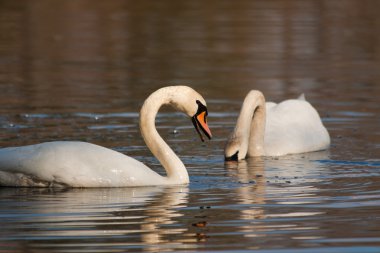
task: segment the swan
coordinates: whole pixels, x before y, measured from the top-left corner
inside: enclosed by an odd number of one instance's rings
[[[207,110],[206,103],[202,96],[190,87],[184,86],[170,86],[159,89],[151,94],[145,101],[140,112],[140,130],[146,144],[153,154],[160,162],[165,169],[167,176],[161,176],[139,161],[116,151],[90,143],[75,141],[55,141],[26,146],[4,148],[0,149],[0,185],[4,186],[41,187],[123,187],[189,184],[189,178],[188,173],[183,163],[169,146],[163,140],[155,128],[155,118],[161,105],[168,104],[191,117],[193,123],[202,141],[204,141],[201,131],[210,139],[212,135],[207,123]]]
[[[232,133],[227,140],[225,148],[225,160],[241,160],[247,157],[266,156],[279,156],[323,150],[328,148],[330,144],[330,139],[329,134],[322,122],[318,113],[309,102],[307,102],[303,94],[297,99],[292,99],[286,100],[278,104],[271,102],[265,102],[265,98],[261,91],[255,90],[251,90],[245,98],[235,127]]]

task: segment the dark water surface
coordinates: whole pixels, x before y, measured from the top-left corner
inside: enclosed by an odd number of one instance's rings
[[[379,1],[290,0],[246,1],[98,1],[94,0],[62,1],[37,0],[33,1],[0,0],[0,147],[17,146],[55,140],[82,140],[105,146],[129,155],[162,172],[162,168],[143,143],[138,130],[138,111],[144,99],[157,88],[168,85],[187,84],[201,93],[208,101],[210,126],[214,136],[213,141],[201,143],[188,118],[169,109],[158,115],[157,126],[161,134],[179,155],[189,170],[191,185],[179,187],[153,187],[110,189],[44,189],[0,188],[0,252],[166,252],[170,251],[311,252],[380,252],[380,36]],[[327,151],[273,158],[251,159],[235,164],[224,164],[223,149],[226,138],[233,127],[244,96],[251,89],[262,89],[268,101],[281,101],[303,93],[319,112],[332,138],[331,148]]]

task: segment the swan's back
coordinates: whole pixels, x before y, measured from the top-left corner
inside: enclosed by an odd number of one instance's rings
[[[301,153],[327,149],[330,143],[330,138],[326,129],[323,125],[318,112],[312,107],[310,103],[302,99],[291,99],[278,104],[267,102],[266,107],[267,113],[265,135],[265,154],[268,156],[277,156],[289,154]]]
[[[0,185],[17,186],[37,186],[44,187],[52,185],[76,187],[111,187],[132,186],[147,185],[146,179],[152,179],[154,185],[159,180],[164,180],[159,175],[140,162],[132,158],[115,151],[93,144],[82,142],[58,141],[56,142],[50,142],[27,146],[7,148],[0,149]]]

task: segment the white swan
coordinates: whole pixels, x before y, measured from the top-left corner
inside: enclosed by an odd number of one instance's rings
[[[188,173],[184,165],[172,150],[164,141],[158,133],[155,127],[155,118],[160,107],[164,104],[168,104],[192,117],[193,123],[202,140],[201,129],[208,138],[212,137],[206,121],[207,112],[206,103],[202,96],[192,89],[185,86],[173,86],[162,88],[151,94],[144,103],[140,112],[140,129],[146,144],[161,163],[167,172],[166,177],[160,175],[138,161],[121,153],[93,144],[74,141],[63,141],[49,142],[28,146],[4,148],[0,149],[0,185],[7,186],[50,187],[58,186],[77,187],[119,187],[182,184],[189,183]]]
[[[319,114],[312,106],[302,95],[297,99],[290,99],[278,104],[271,102],[265,103],[264,95],[260,91],[252,90],[247,95],[244,101],[234,130],[228,139],[225,148],[225,160],[240,160],[248,156],[252,157],[257,156],[280,156],[290,154],[302,153],[327,149],[330,144],[330,138],[328,132],[322,123]]]

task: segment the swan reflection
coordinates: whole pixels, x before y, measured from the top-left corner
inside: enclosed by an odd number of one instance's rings
[[[75,189],[15,188],[0,188],[0,199],[14,199],[19,196],[19,203],[13,202],[12,210],[14,220],[11,224],[18,223],[13,235],[11,234],[12,228],[6,229],[10,232],[9,236],[23,236],[30,239],[31,244],[35,238],[38,245],[45,244],[51,247],[64,247],[68,245],[51,244],[51,239],[84,240],[90,245],[95,244],[100,245],[104,244],[117,246],[142,248],[146,251],[156,251],[165,244],[174,243],[170,235],[182,233],[184,229],[179,225],[174,225],[180,221],[176,220],[183,215],[179,210],[188,204],[188,187],[153,187],[119,188]],[[33,230],[27,229],[34,226]]]
[[[226,162],[225,167],[229,174],[239,182],[241,186],[236,188],[237,203],[242,206],[239,212],[239,220],[243,221],[238,230],[243,233],[244,237],[262,237],[267,235],[268,231],[277,230],[292,230],[299,229],[291,220],[275,227],[271,226],[267,221],[273,218],[287,217],[289,218],[319,215],[319,212],[289,212],[289,209],[284,208],[285,205],[299,205],[312,202],[319,202],[318,193],[320,189],[316,188],[315,183],[323,180],[323,173],[326,167],[317,160],[327,159],[329,154],[328,151],[323,151],[279,157],[254,157],[236,162]],[[303,226],[303,229],[316,229],[313,227],[307,228]]]
[[[261,220],[265,218],[265,214],[263,206],[266,202],[266,186],[264,165],[264,161],[262,157],[256,157],[240,161],[238,162],[226,162],[226,169],[237,178],[236,179],[244,186],[236,188],[236,194],[238,201],[238,203],[242,205],[239,215],[239,219],[243,221],[243,225],[241,225],[239,229],[245,237],[254,237],[259,236],[260,229],[257,228],[256,220]]]

